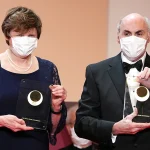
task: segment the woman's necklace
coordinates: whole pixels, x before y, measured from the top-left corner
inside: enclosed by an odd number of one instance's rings
[[[9,62],[9,63],[16,71],[21,72],[27,72],[31,67],[33,62],[32,61],[32,55],[30,59],[30,63],[29,67],[21,67],[16,64],[11,58],[8,53],[8,50],[6,50],[6,54],[8,58]],[[26,69],[24,70],[20,70],[22,69]],[[18,68],[16,68],[17,66]],[[18,69],[19,67],[20,69]]]

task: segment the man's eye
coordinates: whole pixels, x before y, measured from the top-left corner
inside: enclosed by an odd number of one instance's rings
[[[130,33],[129,32],[125,32],[124,35],[126,36],[130,36]]]
[[[137,36],[142,36],[144,34],[140,33],[137,33]]]

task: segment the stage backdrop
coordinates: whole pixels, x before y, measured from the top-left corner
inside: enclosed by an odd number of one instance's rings
[[[41,17],[43,24],[42,34],[40,39],[38,48],[35,50],[35,54],[41,57],[53,61],[57,65],[60,75],[62,83],[66,88],[68,92],[68,96],[67,101],[77,101],[80,97],[85,77],[85,68],[88,64],[97,62],[106,58],[107,48],[107,34],[108,2],[107,0],[11,0],[7,1],[5,0],[1,0],[0,9],[0,23],[2,23],[4,17],[7,10],[12,7],[17,6],[26,6],[32,9]],[[0,31],[0,52],[6,51],[7,47],[2,33]]]

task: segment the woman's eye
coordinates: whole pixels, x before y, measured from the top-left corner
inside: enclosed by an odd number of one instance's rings
[[[21,37],[24,35],[18,34],[20,35],[15,35]]]
[[[34,35],[28,35],[28,37],[37,37]]]

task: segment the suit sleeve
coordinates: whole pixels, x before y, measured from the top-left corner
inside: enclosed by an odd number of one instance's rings
[[[111,142],[112,128],[114,124],[114,122],[109,121],[100,119],[103,112],[101,112],[101,105],[100,92],[98,89],[97,84],[95,80],[94,75],[92,72],[91,66],[88,66],[86,69],[86,79],[84,84],[83,91],[81,97],[81,98],[79,101],[79,107],[76,113],[76,120],[75,127],[75,131],[79,137],[85,138],[95,142],[101,143]],[[99,81],[99,85],[100,83],[102,81]],[[108,111],[110,110],[105,110]]]

